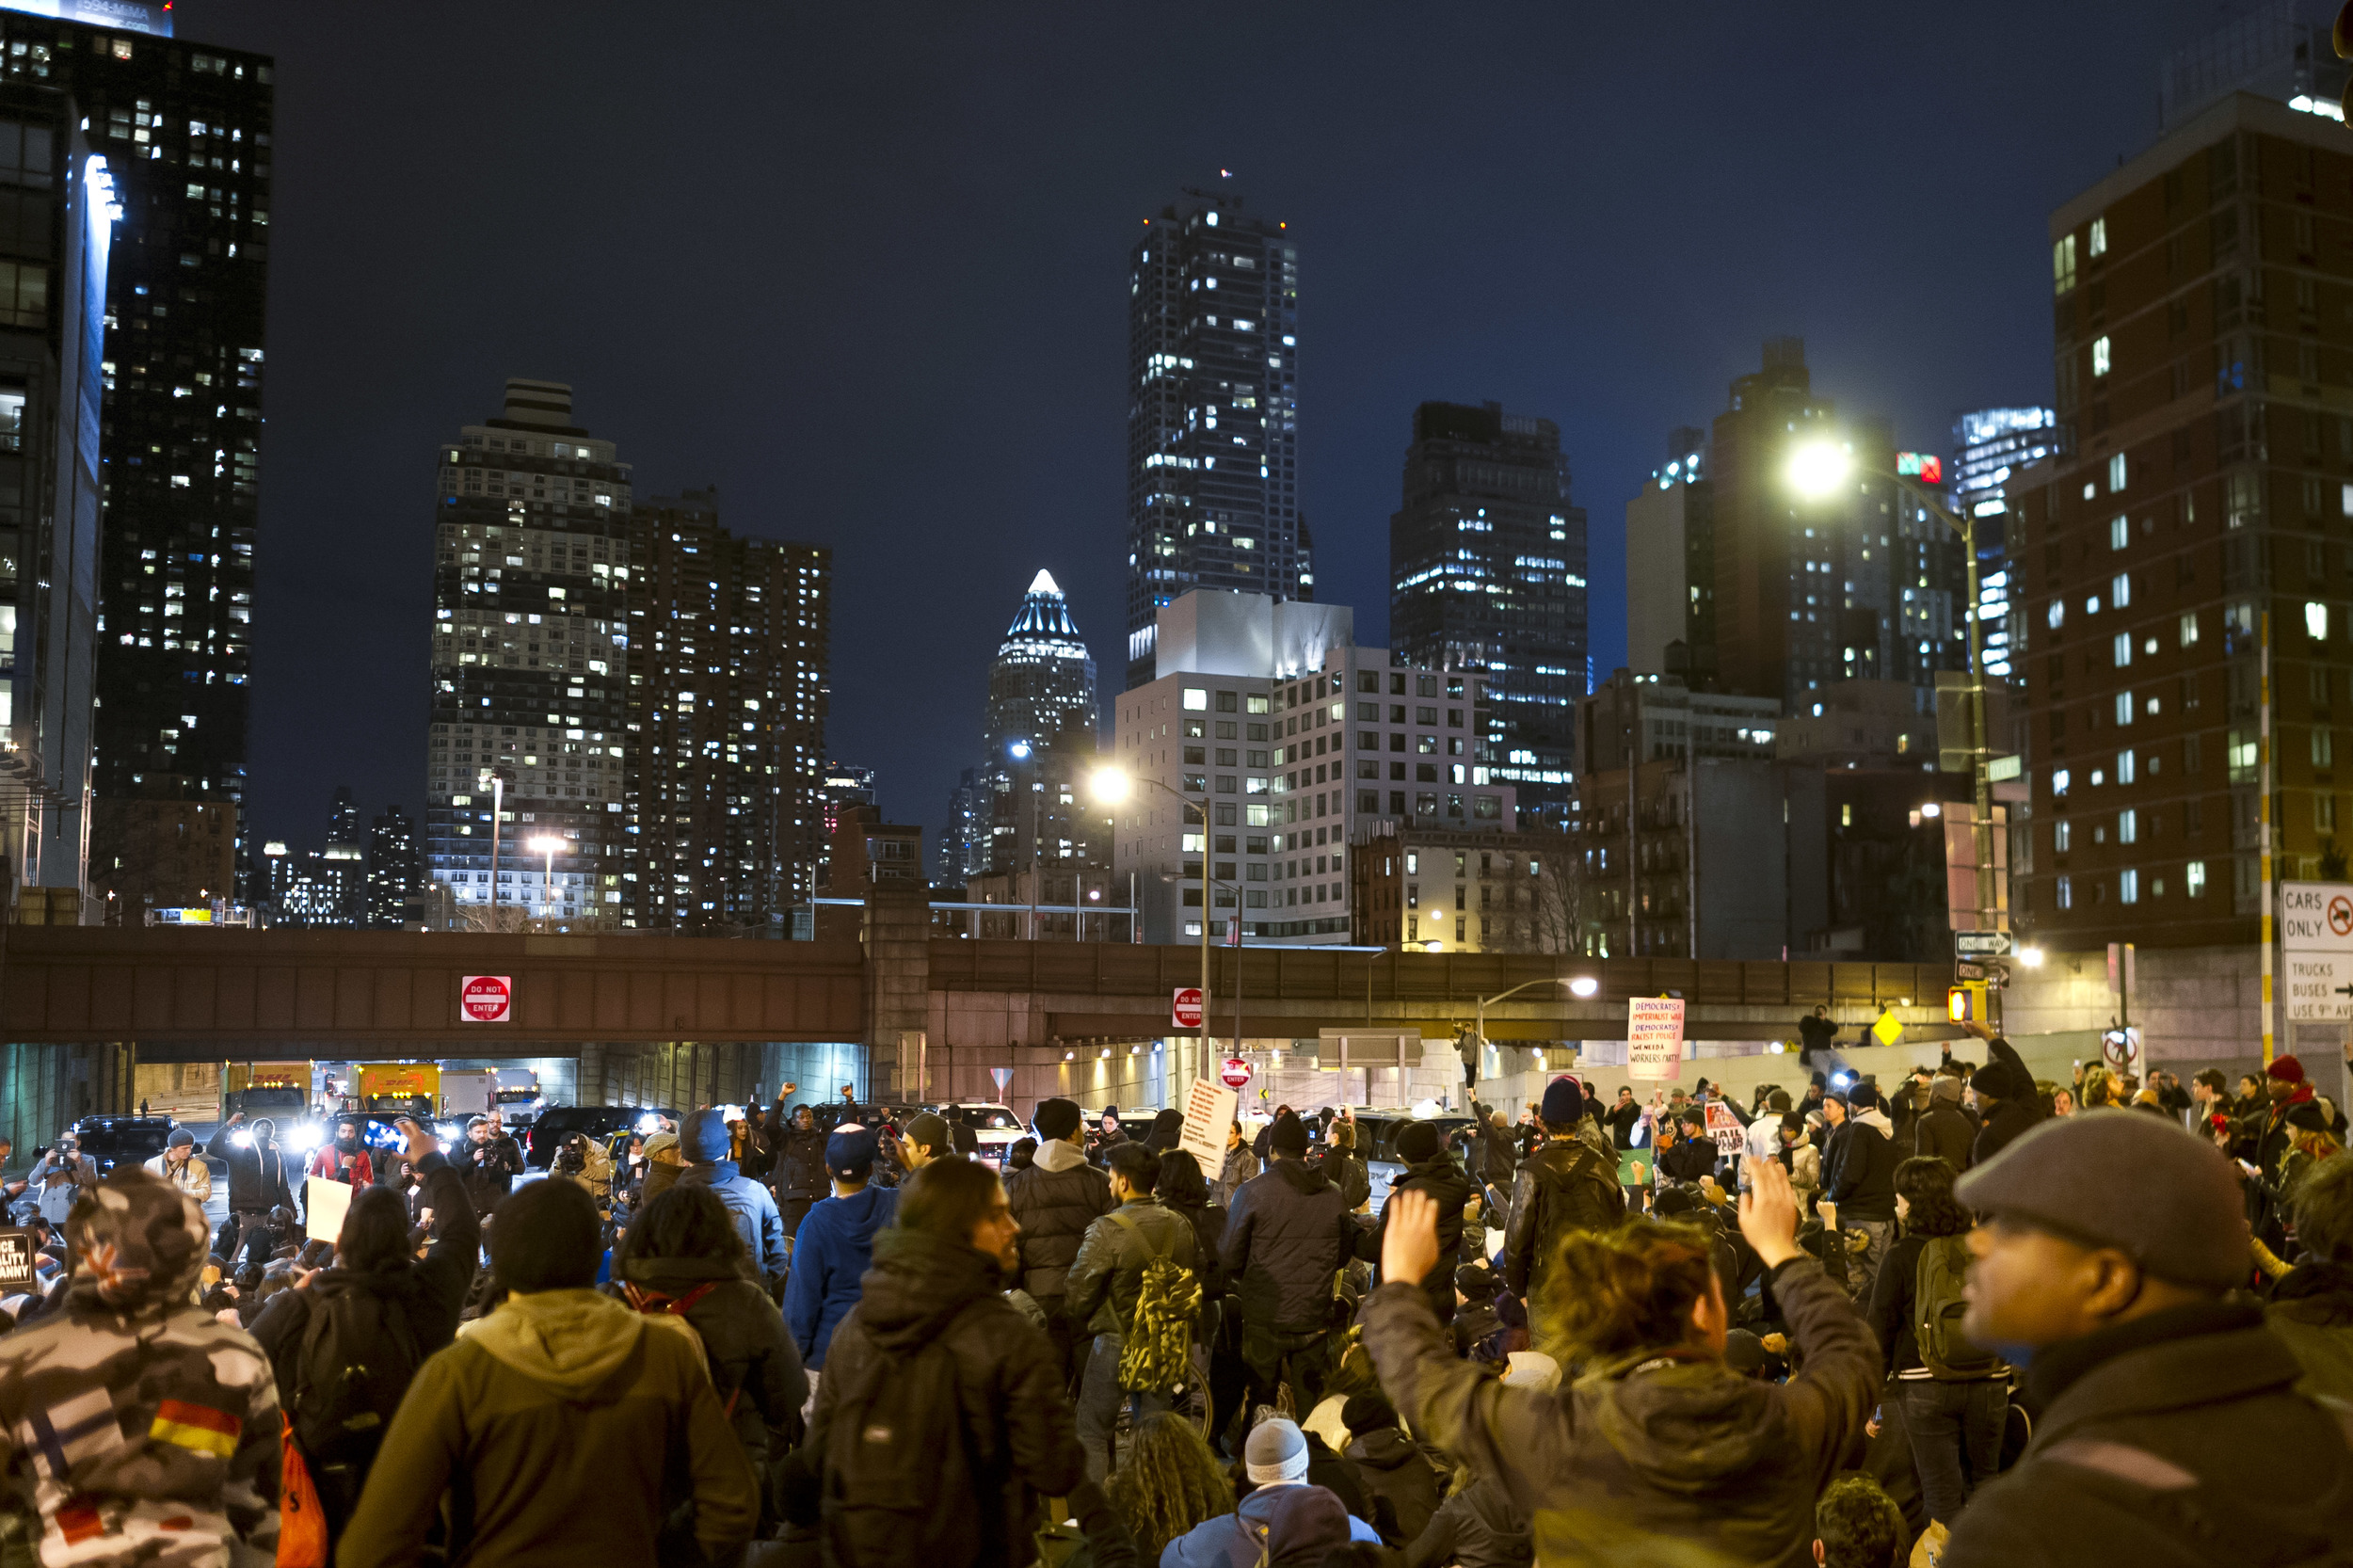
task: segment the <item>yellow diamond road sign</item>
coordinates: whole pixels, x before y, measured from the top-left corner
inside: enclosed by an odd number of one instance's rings
[[[1870,1032],[1884,1046],[1894,1046],[1899,1042],[1904,1032],[1904,1026],[1896,1016],[1891,1009],[1883,1012],[1871,1027]]]

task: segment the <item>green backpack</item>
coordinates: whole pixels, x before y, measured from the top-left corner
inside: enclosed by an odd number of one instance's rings
[[[1203,1297],[1198,1280],[1193,1270],[1174,1262],[1161,1247],[1153,1247],[1153,1255],[1143,1268],[1135,1313],[1124,1339],[1117,1373],[1118,1387],[1126,1391],[1166,1392],[1184,1386],[1192,1377],[1190,1351]],[[1136,1219],[1120,1209],[1109,1217],[1142,1239],[1144,1233]],[[1169,1247],[1186,1231],[1171,1226]]]
[[[1966,1308],[1963,1287],[1970,1259],[1966,1238],[1959,1235],[1926,1239],[1916,1264],[1913,1323],[1916,1347],[1922,1362],[1936,1381],[1972,1381],[2000,1375],[2009,1369],[2002,1358],[1967,1338],[1961,1330]]]

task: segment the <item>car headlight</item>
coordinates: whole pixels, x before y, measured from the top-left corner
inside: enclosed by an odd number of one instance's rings
[[[650,1136],[661,1130],[661,1118],[657,1115],[649,1112],[640,1116],[636,1124],[636,1130],[640,1135]]]
[[[287,1147],[298,1154],[307,1155],[316,1150],[324,1140],[319,1129],[306,1126],[296,1129],[287,1139]]]

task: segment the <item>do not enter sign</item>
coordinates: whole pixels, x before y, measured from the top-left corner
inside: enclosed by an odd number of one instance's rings
[[[485,1023],[511,1021],[512,995],[511,976],[469,975],[461,980],[460,1013],[461,1021]]]
[[[1198,987],[1178,987],[1173,993],[1172,1018],[1176,1027],[1186,1030],[1197,1030],[1202,1027],[1204,1015],[1204,994]]]
[[[1252,1075],[1252,1068],[1245,1060],[1239,1058],[1227,1058],[1222,1063],[1221,1080],[1231,1089],[1239,1090],[1247,1084]]]

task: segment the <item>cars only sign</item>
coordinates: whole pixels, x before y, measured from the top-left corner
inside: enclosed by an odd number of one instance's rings
[[[496,1023],[512,1021],[512,982],[510,976],[471,975],[461,978],[460,1020],[472,1023]]]

